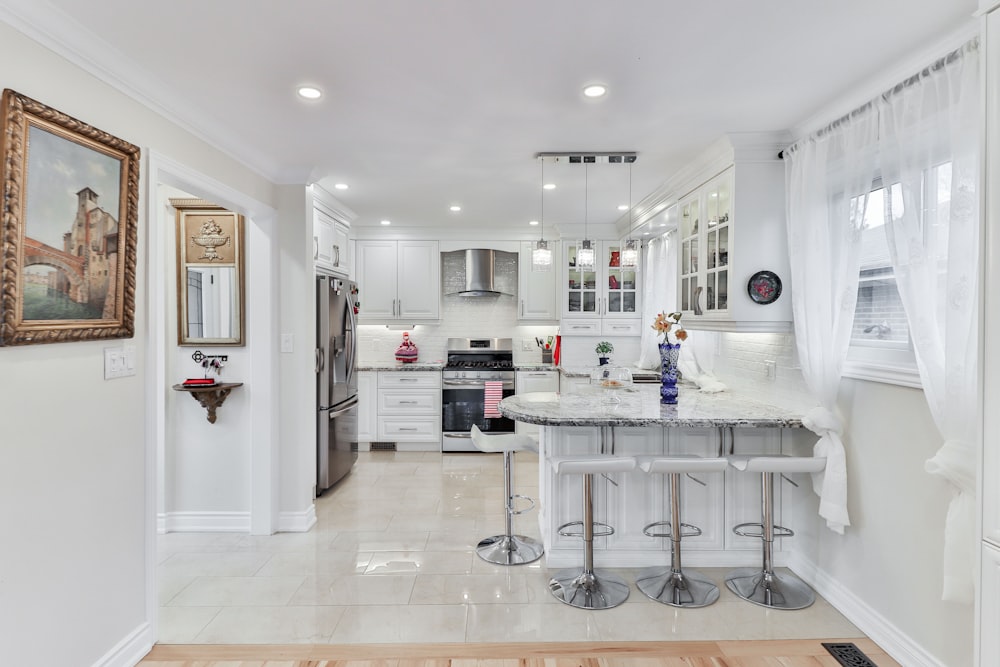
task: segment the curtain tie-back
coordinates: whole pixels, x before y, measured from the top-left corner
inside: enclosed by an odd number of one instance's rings
[[[823,472],[813,474],[813,490],[820,498],[819,515],[827,521],[827,527],[839,534],[844,534],[845,529],[850,523],[847,507],[846,466],[846,455],[840,435],[842,428],[842,422],[832,411],[822,406],[818,406],[808,411],[802,418],[803,425],[821,437],[814,446],[813,456],[826,458],[826,466]]]
[[[975,493],[976,473],[974,463],[976,459],[976,451],[972,443],[956,439],[950,439],[945,441],[933,457],[925,462],[925,469],[928,473],[942,477],[963,492],[970,493]]]

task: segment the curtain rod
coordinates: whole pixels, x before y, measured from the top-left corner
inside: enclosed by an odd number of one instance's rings
[[[958,48],[936,60],[926,67],[887,90],[880,95],[842,116],[778,153],[778,158],[783,159],[785,155],[796,151],[803,142],[820,138],[845,123],[859,115],[867,112],[880,100],[884,101],[916,84],[923,78],[927,77],[959,59],[969,52],[978,51],[980,38],[976,36]]]

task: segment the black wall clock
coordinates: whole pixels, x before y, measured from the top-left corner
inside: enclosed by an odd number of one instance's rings
[[[764,305],[772,303],[778,299],[782,291],[782,284],[780,278],[774,273],[766,270],[755,273],[749,280],[747,286],[748,294],[751,300],[758,304]]]

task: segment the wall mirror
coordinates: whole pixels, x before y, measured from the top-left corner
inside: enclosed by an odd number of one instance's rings
[[[244,346],[244,323],[243,216],[199,200],[170,200],[176,210],[177,258],[178,345],[219,345]]]

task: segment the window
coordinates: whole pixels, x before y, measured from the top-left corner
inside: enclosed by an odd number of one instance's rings
[[[924,174],[920,191],[906,197],[899,182],[886,187],[878,180],[868,195],[864,219],[861,250],[862,255],[856,308],[849,352],[844,371],[845,376],[917,387],[920,382],[905,312],[892,267],[885,227],[887,221],[900,218],[906,211],[907,202],[912,199],[924,230],[940,224],[946,225],[950,215],[951,163],[945,162],[932,168]]]

